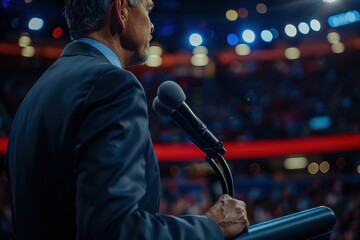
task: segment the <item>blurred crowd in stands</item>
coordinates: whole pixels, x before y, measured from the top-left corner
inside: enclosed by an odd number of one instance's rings
[[[286,176],[276,179],[266,175],[254,177],[237,178],[235,182],[235,188],[238,193],[236,197],[244,200],[247,204],[247,209],[248,215],[251,225],[301,211],[320,206],[328,206],[334,211],[337,217],[337,223],[331,236],[331,239],[344,240],[353,240],[360,239],[360,193],[358,190],[360,186],[360,177],[349,176],[335,177],[310,177],[302,176],[300,177]],[[162,203],[162,212],[173,214],[200,214],[207,210],[214,199],[213,196],[218,196],[219,192],[219,184],[208,185],[208,180],[201,181],[197,180],[189,180],[181,181],[174,179],[168,179],[164,184],[164,197]]]
[[[148,95],[149,109],[152,137],[155,142],[182,142],[187,141],[187,136],[181,131],[174,127],[171,120],[158,117],[152,109],[151,104],[161,83],[167,80],[175,81],[182,87],[187,97],[186,102],[204,123],[223,141],[242,141],[266,139],[300,137],[313,135],[360,132],[360,69],[357,65],[360,61],[360,50],[355,50],[338,55],[331,55],[310,57],[292,61],[279,60],[234,62],[228,65],[218,66],[212,75],[199,74],[196,76],[191,72],[192,66],[175,66],[170,69],[142,69],[135,73],[141,81]],[[7,135],[15,112],[23,97],[43,72],[39,69],[33,74],[24,67],[18,74],[10,73],[1,75],[0,90],[0,135]]]
[[[321,56],[289,62],[283,60],[264,62],[236,62],[218,69],[215,76],[206,78],[196,77],[179,74],[169,74],[162,72],[145,75],[143,83],[148,92],[149,102],[156,96],[156,89],[164,80],[173,80],[180,84],[187,96],[186,102],[203,122],[223,141],[243,141],[267,139],[301,137],[342,133],[360,132],[360,69],[357,64],[360,60],[360,51],[340,56]],[[149,104],[150,111],[153,140],[160,142],[182,142],[187,141],[187,136],[172,125],[169,119],[159,118],[151,109]]]
[[[318,176],[285,176],[274,178],[268,175],[259,176],[235,177],[235,197],[244,200],[247,204],[247,211],[249,220],[251,225],[312,208],[320,206],[325,206],[329,207],[334,211],[337,218],[337,222],[331,234],[331,240],[360,240],[360,176],[349,175],[320,177]],[[221,188],[219,183],[215,180],[208,177],[182,177],[173,178],[163,178],[163,187],[160,208],[160,213],[175,215],[198,214],[204,213],[221,193]],[[12,233],[10,201],[8,193],[8,187],[4,181],[0,179],[0,239],[5,240],[14,240]]]
[[[360,133],[360,50],[355,50],[337,55],[315,56],[292,61],[283,60],[234,62],[228,65],[217,66],[213,74],[192,74],[192,66],[175,66],[170,69],[149,69],[145,72],[143,67],[134,71],[141,81],[147,93],[149,103],[150,129],[154,142],[168,143],[189,141],[187,135],[175,126],[170,119],[157,116],[152,109],[151,105],[158,87],[163,81],[170,80],[176,81],[184,90],[187,96],[187,103],[197,115],[221,141],[249,141],[253,140],[301,137],[345,133]],[[330,206],[336,214],[338,221],[333,234],[333,239],[342,240],[360,240],[360,174],[342,175],[319,177],[305,175],[299,176],[285,175],[279,178],[265,172],[263,176],[235,175],[236,196],[246,201],[250,221],[253,224],[321,205]],[[201,177],[195,178],[184,175],[175,178],[163,177],[163,196],[161,204],[161,212],[168,214],[199,214],[205,211],[220,193],[219,186],[213,179]],[[11,121],[22,99],[46,67],[39,65],[36,71],[32,72],[33,65],[22,64],[17,74],[5,70],[1,73],[0,90],[0,136],[8,136],[11,125]],[[10,199],[6,182],[0,179],[0,239],[11,239],[11,220]]]

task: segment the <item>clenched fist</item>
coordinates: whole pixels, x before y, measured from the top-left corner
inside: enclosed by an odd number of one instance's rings
[[[246,204],[242,201],[232,198],[226,194],[220,197],[217,201],[205,214],[208,217],[216,223],[217,223],[223,232],[225,238],[230,238],[235,236],[245,229],[249,224],[247,217],[246,208]]]

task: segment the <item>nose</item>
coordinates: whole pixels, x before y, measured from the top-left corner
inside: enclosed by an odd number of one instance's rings
[[[151,30],[150,30],[152,34],[154,31],[154,26],[151,22]]]

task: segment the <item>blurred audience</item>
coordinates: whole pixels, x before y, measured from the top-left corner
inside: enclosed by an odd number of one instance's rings
[[[175,80],[184,90],[187,96],[186,102],[211,131],[223,141],[247,141],[265,139],[287,138],[344,133],[360,133],[360,70],[358,66],[360,55],[357,50],[336,55],[319,56],[290,61],[282,60],[258,62],[234,62],[227,66],[216,66],[215,75],[192,75],[193,67],[175,66],[170,69],[152,69],[135,71],[146,90],[149,103],[150,128],[154,142],[170,143],[179,142],[188,142],[188,136],[174,125],[170,119],[157,116],[152,109],[151,104],[156,94],[158,86],[165,80]],[[261,177],[252,177],[248,175],[235,174],[236,196],[246,202],[250,221],[254,224],[320,205],[330,206],[336,214],[338,221],[332,235],[334,240],[360,240],[360,175],[348,175],[342,174],[332,177],[300,176],[285,176],[278,178],[269,174]],[[186,176],[175,178],[163,178],[163,195],[161,203],[161,212],[172,214],[197,214],[205,211],[222,191],[215,179],[193,178]],[[41,70],[37,69],[33,75],[22,70],[19,74],[4,72],[0,73],[0,137],[8,135],[13,117],[24,96],[38,78]],[[11,232],[11,214],[8,184],[0,178],[0,239],[13,239]]]
[[[250,177],[243,177],[240,179],[238,175],[235,182],[236,197],[244,200],[247,204],[248,217],[251,225],[319,206],[325,206],[329,207],[334,211],[337,218],[337,222],[331,235],[331,240],[360,240],[360,193],[358,190],[360,187],[360,180],[359,176],[336,177],[311,177],[303,175],[294,178],[293,176],[285,176],[280,179],[275,179],[270,176]],[[201,181],[192,179],[164,179],[163,197],[161,203],[161,211],[170,214],[200,214],[205,211],[211,204],[211,194],[221,194],[220,186],[216,183],[213,188],[208,188],[208,182],[205,178]]]
[[[164,80],[172,80],[177,82],[184,90],[187,96],[186,102],[204,123],[223,141],[246,141],[264,139],[287,138],[344,133],[360,132],[360,78],[360,70],[355,63],[360,61],[360,55],[357,51],[357,58],[352,55],[316,57],[288,62],[284,60],[264,62],[240,63],[219,67],[217,76],[200,78],[186,75],[175,76],[171,72],[167,74],[163,72],[150,74],[145,77],[143,83],[148,93],[152,135],[155,142],[184,142],[188,141],[185,133],[174,127],[170,119],[164,119],[155,115],[151,108],[151,101],[156,95],[157,88]]]

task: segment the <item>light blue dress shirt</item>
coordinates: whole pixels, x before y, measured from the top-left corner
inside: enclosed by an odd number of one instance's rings
[[[80,38],[75,41],[77,42],[81,42],[89,44],[97,49],[114,65],[120,68],[121,68],[121,63],[120,61],[114,52],[109,48],[103,44],[93,39],[87,38]]]

